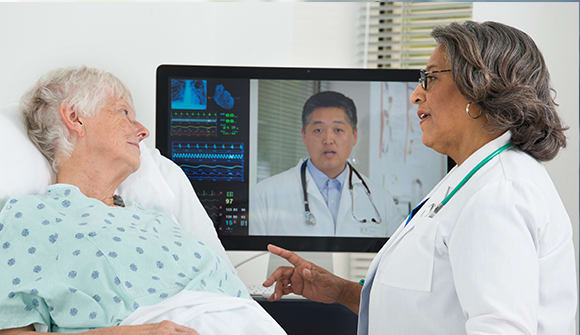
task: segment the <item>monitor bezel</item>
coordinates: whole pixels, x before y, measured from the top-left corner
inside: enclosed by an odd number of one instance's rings
[[[168,129],[169,123],[166,115],[169,98],[169,78],[209,78],[252,79],[299,80],[368,81],[418,82],[419,70],[409,69],[378,69],[279,67],[227,66],[201,65],[177,65],[163,64],[157,67],[156,80],[156,115],[155,140],[157,149],[166,157],[170,157],[169,136],[160,136]],[[361,252],[378,252],[389,238],[364,237],[302,236],[256,236],[252,235],[240,236],[220,235],[218,232],[218,236],[226,250],[266,250],[267,245],[271,243],[295,251]],[[389,79],[385,80],[386,75]]]

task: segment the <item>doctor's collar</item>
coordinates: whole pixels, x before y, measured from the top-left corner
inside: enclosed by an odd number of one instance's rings
[[[313,178],[315,183],[319,189],[322,189],[327,181],[328,180],[337,180],[340,184],[341,188],[347,176],[347,165],[345,162],[345,167],[339,175],[335,178],[330,178],[319,169],[313,164],[311,159],[307,159],[307,166],[308,170]]]

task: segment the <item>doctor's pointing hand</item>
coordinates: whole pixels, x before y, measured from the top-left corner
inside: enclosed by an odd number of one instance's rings
[[[291,293],[298,294],[315,301],[326,303],[330,303],[339,302],[358,314],[359,304],[358,296],[360,296],[361,286],[357,284],[338,277],[318,266],[303,259],[292,252],[270,244],[267,248],[270,252],[287,260],[294,267],[279,267],[264,283],[265,286],[270,286],[276,282],[275,291],[269,299],[271,301],[278,300],[284,295]]]
[[[575,262],[571,222],[552,182],[541,162],[552,160],[566,144],[566,138],[551,94],[550,77],[541,53],[531,38],[517,29],[494,22],[468,22],[435,28],[432,33],[437,45],[419,79],[419,83],[411,97],[411,102],[418,105],[417,119],[422,131],[422,142],[434,150],[452,158],[457,164],[402,222],[371,263],[363,286],[340,278],[284,249],[269,245],[269,251],[288,260],[294,266],[279,268],[264,282],[265,286],[277,285],[271,300],[280,299],[282,295],[293,293],[321,302],[340,302],[358,314],[358,334],[419,334],[423,335],[498,334],[574,335],[577,298]]]

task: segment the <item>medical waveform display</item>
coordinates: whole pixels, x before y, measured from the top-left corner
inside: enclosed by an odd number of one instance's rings
[[[245,182],[245,145],[242,143],[216,143],[200,142],[196,143],[190,142],[175,142],[172,146],[172,160],[177,162],[191,180],[204,181],[234,181]]]
[[[248,222],[247,213],[249,193],[248,179],[249,173],[249,145],[250,81],[245,79],[190,77],[168,78],[168,97],[166,114],[167,128],[169,134],[166,146],[169,157],[184,171],[191,183],[199,199],[219,232],[234,235],[248,235]]]
[[[171,79],[170,83],[171,101],[171,109],[190,110],[203,110],[207,109],[207,80],[193,80]]]
[[[219,180],[232,181],[234,180],[239,181],[243,181],[243,166],[241,165],[230,166],[216,165],[207,165],[201,164],[197,165],[181,164],[181,166],[185,173],[191,177],[189,178],[200,180],[208,180],[215,181]]]
[[[201,190],[196,193],[199,199],[211,220],[214,222],[218,222],[219,217],[219,213],[223,210],[223,192],[219,191],[211,190]]]
[[[215,227],[220,233],[229,234],[239,234],[244,231],[247,235],[248,224],[247,201],[244,196],[244,191],[239,191],[234,187],[226,190],[200,189],[196,189],[196,193],[201,203],[209,216],[214,223]]]
[[[196,111],[173,110],[171,114],[170,124],[171,130],[171,135],[176,136],[201,136],[206,137],[211,136],[215,137],[218,133],[218,117],[216,112]]]

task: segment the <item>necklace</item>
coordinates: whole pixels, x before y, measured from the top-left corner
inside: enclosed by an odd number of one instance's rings
[[[121,196],[117,195],[113,195],[113,203],[115,206],[124,207],[125,207],[125,204]]]

